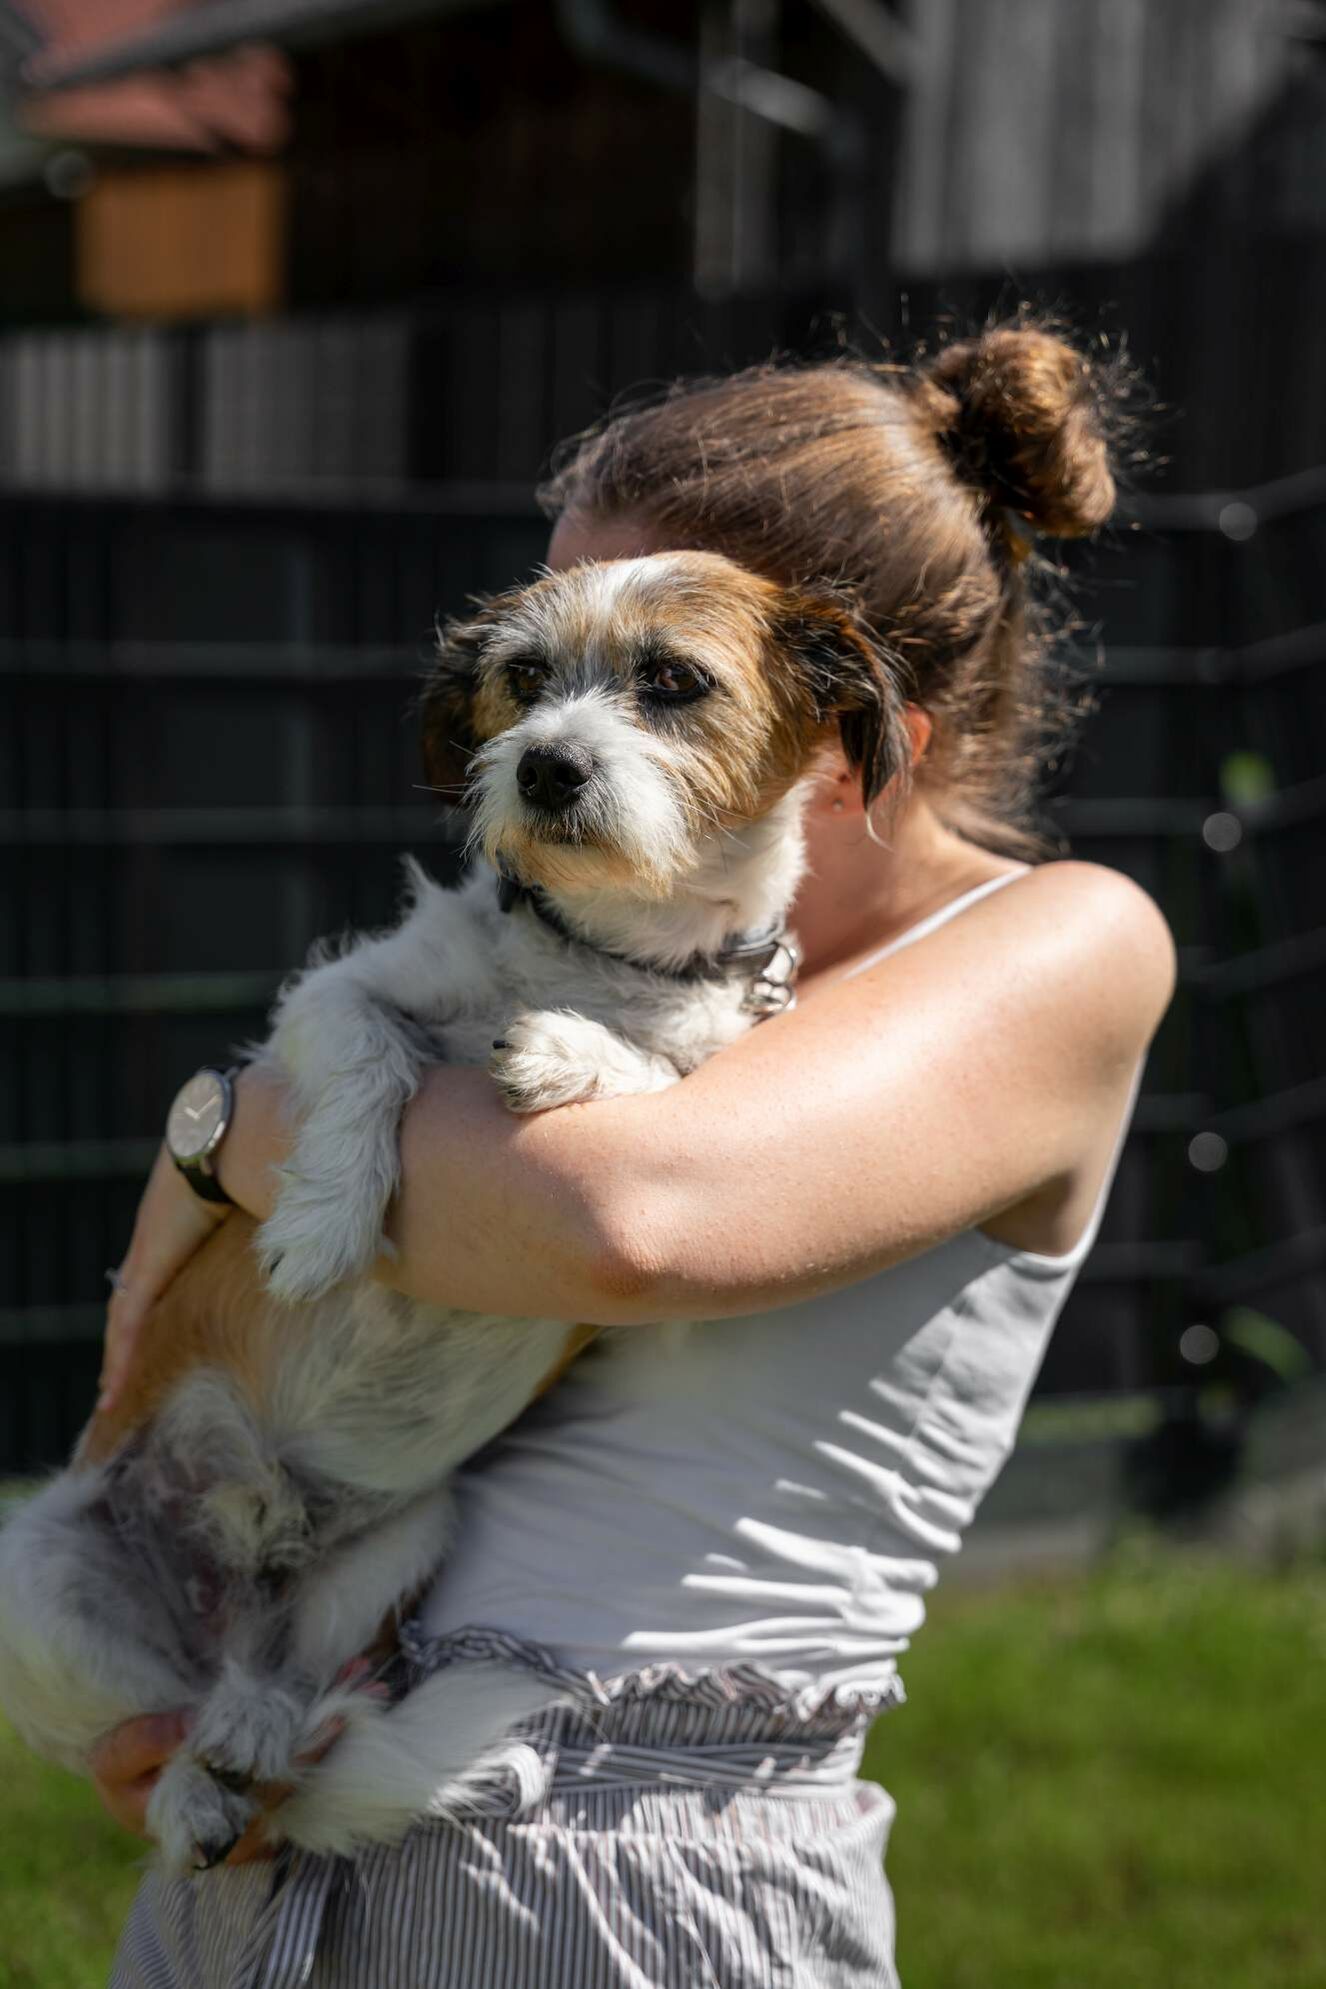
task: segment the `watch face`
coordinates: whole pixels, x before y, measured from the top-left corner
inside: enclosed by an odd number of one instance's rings
[[[192,1160],[204,1155],[215,1141],[223,1126],[226,1104],[225,1089],[215,1072],[203,1071],[191,1078],[179,1092],[169,1112],[166,1129],[167,1143],[172,1154],[182,1160]]]

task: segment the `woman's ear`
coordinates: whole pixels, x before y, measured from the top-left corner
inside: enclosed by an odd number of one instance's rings
[[[479,683],[479,662],[492,617],[483,603],[478,617],[450,619],[438,628],[438,651],[419,698],[422,755],[427,784],[453,806],[463,805],[467,799],[467,769],[481,742],[474,733],[473,706]]]
[[[822,723],[836,718],[845,758],[860,781],[863,801],[867,808],[895,779],[908,777],[914,758],[901,665],[839,602],[813,595],[790,594],[779,620],[778,634],[794,655],[809,686],[816,719]]]
[[[910,764],[913,771],[921,762],[928,750],[933,733],[934,725],[932,715],[918,705],[909,703],[905,707],[905,718],[910,744]]]

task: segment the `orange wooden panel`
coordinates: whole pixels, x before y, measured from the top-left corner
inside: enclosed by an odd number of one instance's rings
[[[99,169],[95,182],[76,207],[76,284],[80,300],[92,310],[119,317],[183,318],[206,315],[267,313],[283,303],[287,190],[284,167],[271,160],[241,160],[190,167]]]

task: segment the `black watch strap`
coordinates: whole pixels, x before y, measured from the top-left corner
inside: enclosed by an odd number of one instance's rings
[[[172,1155],[177,1168],[194,1192],[204,1201],[235,1207],[234,1200],[225,1190],[216,1176],[205,1163],[183,1161]]]

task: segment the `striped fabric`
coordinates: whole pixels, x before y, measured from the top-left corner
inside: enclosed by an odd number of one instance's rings
[[[892,1904],[882,1860],[894,1806],[882,1790],[855,1780],[864,1729],[873,1711],[902,1695],[894,1683],[875,1700],[856,1694],[791,1695],[753,1666],[688,1678],[668,1665],[607,1682],[561,1671],[549,1654],[493,1632],[465,1631],[433,1643],[406,1639],[414,1678],[455,1662],[514,1660],[566,1684],[570,1699],[525,1723],[509,1763],[477,1788],[466,1820],[420,1824],[401,1846],[342,1861],[286,1851],[275,1860],[175,1881],[150,1872],[133,1906],[111,1977],[114,1989],[705,1989],[895,1989]]]

